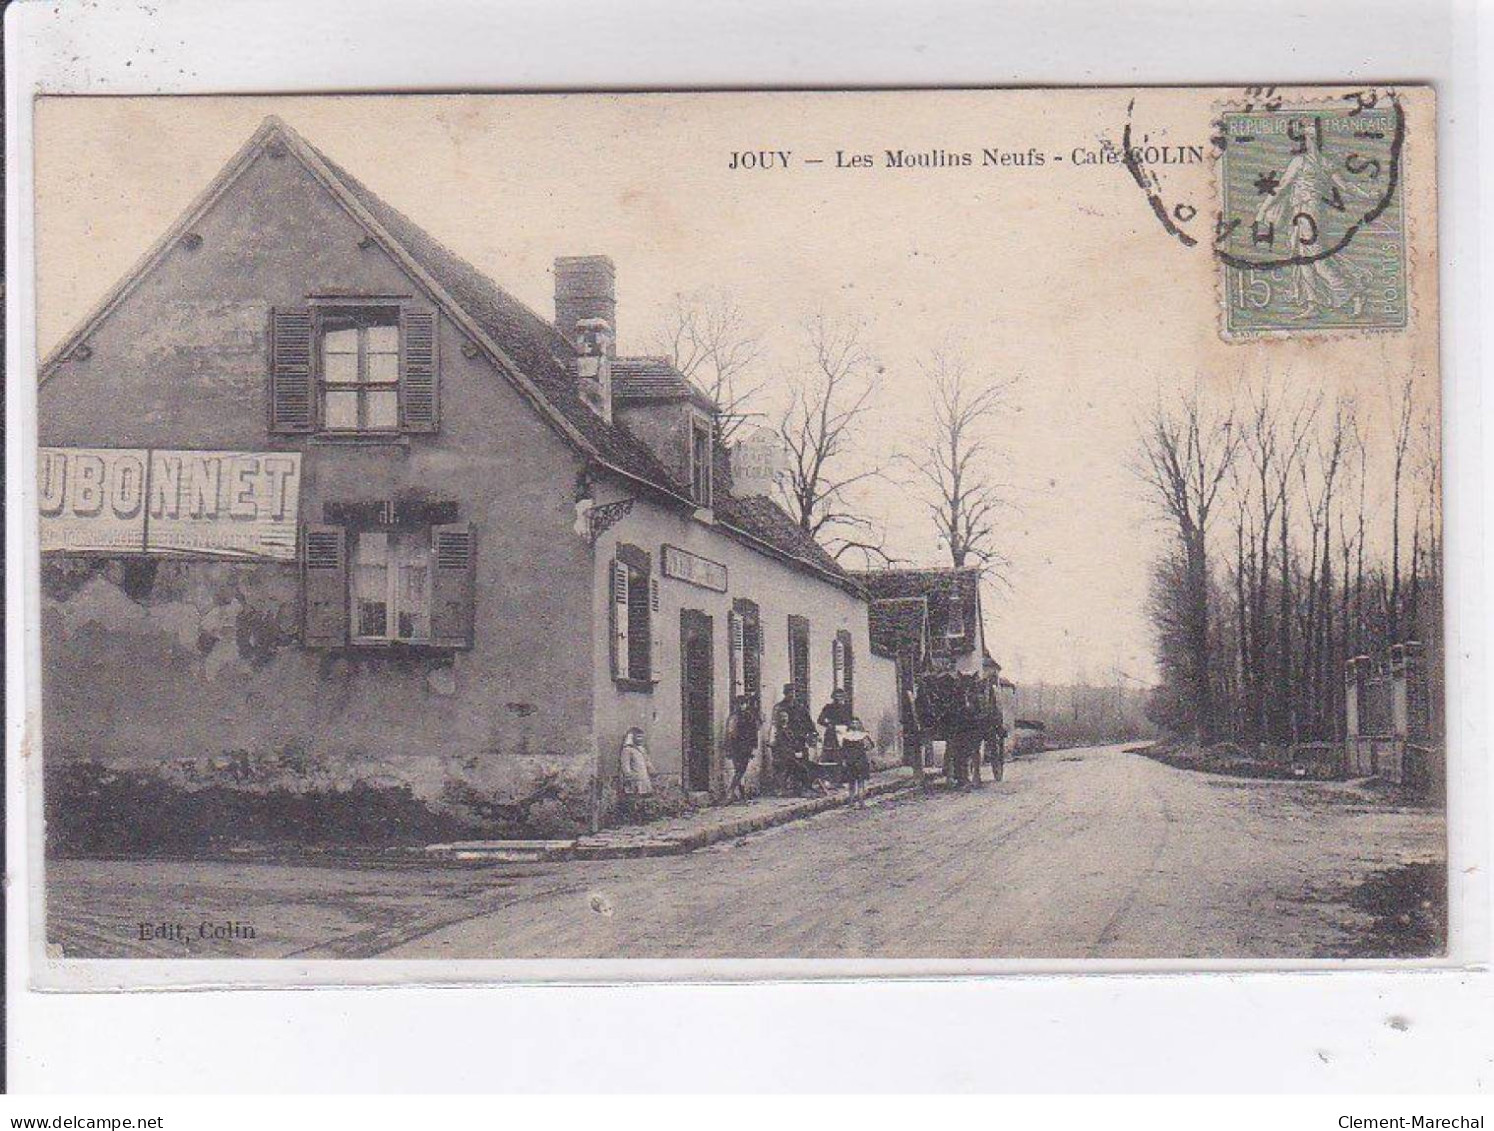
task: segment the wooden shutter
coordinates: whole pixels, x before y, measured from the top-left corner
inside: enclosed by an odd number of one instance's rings
[[[475,534],[471,523],[454,523],[432,526],[432,579],[431,644],[436,647],[469,648],[473,645],[475,614]]]
[[[303,585],[303,613],[302,642],[308,648],[344,647],[348,639],[348,591],[347,542],[344,527],[308,524],[303,531],[302,543]]]
[[[635,574],[630,578],[628,611],[629,619],[629,670],[631,678],[638,680],[647,680],[651,678],[652,649],[651,642],[650,589],[646,579]]]
[[[845,631],[837,633],[837,686],[845,691],[848,706],[854,709],[854,655],[851,634]]]
[[[657,680],[663,671],[662,654],[662,643],[665,633],[654,631],[653,618],[660,610],[660,595],[658,579],[651,575],[649,579],[649,606],[650,612],[649,633],[651,646],[650,651],[650,678]]]
[[[762,682],[761,677],[762,642],[761,626],[757,614],[743,615],[743,631],[744,635],[743,652],[743,683],[745,693],[752,697],[761,711]]]
[[[437,314],[433,309],[404,309],[401,315],[401,392],[402,420],[404,429],[411,432],[435,432],[438,424]]]
[[[629,677],[629,642],[628,638],[629,620],[629,579],[627,567],[622,561],[613,560],[611,564],[610,581],[611,636],[612,640],[611,654],[612,674],[615,679],[625,679]]]
[[[270,432],[275,433],[308,433],[314,431],[316,418],[313,372],[313,322],[310,308],[276,308],[272,310],[270,338]]]
[[[810,658],[810,627],[807,618],[790,614],[788,622],[790,681],[795,685],[800,704],[807,707],[811,701]]]
[[[733,611],[728,616],[730,665],[730,692],[733,702],[745,692],[745,630],[744,619],[741,613]]]

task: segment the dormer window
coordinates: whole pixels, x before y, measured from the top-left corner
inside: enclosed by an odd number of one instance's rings
[[[966,622],[964,605],[958,594],[949,594],[946,617],[945,636],[951,639],[960,638],[966,636]]]
[[[695,417],[691,420],[691,439],[690,460],[692,500],[701,508],[710,508],[712,504],[713,443],[711,426],[708,421]]]

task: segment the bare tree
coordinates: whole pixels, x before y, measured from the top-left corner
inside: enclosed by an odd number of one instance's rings
[[[1427,516],[1426,579],[1434,585],[1440,586],[1442,541],[1441,514],[1442,475],[1441,466],[1440,427],[1436,406],[1427,406],[1422,413],[1420,423],[1420,461],[1417,471],[1425,492],[1424,501]]]
[[[1401,536],[1402,490],[1406,461],[1412,434],[1413,410],[1413,379],[1408,375],[1401,384],[1393,407],[1394,421],[1393,444],[1392,507],[1391,513],[1392,537],[1390,570],[1391,576],[1388,604],[1389,636],[1392,643],[1398,642],[1401,616]]]
[[[1299,725],[1293,692],[1294,671],[1292,622],[1293,616],[1291,523],[1292,473],[1304,459],[1322,402],[1321,394],[1304,397],[1299,401],[1286,432],[1285,439],[1277,464],[1277,487],[1279,511],[1279,561],[1278,622],[1274,726],[1276,737],[1296,739]]]
[[[881,384],[881,368],[864,345],[862,325],[853,321],[836,321],[817,313],[803,325],[807,350],[806,371],[792,378],[792,399],[779,419],[778,433],[788,452],[788,468],[778,484],[782,499],[794,521],[838,559],[857,552],[867,561],[891,562],[881,530],[855,505],[853,488],[882,474],[881,468],[858,458],[856,440]]]
[[[1410,560],[1410,576],[1406,615],[1410,623],[1407,632],[1426,643],[1435,634],[1436,608],[1423,608],[1428,592],[1433,593],[1435,602],[1440,602],[1441,586],[1441,530],[1440,525],[1441,491],[1440,435],[1434,408],[1424,408],[1418,419],[1417,451],[1412,475],[1422,488],[1416,500]]]
[[[947,345],[935,350],[919,367],[929,385],[929,407],[925,433],[915,454],[908,460],[927,494],[927,504],[939,535],[948,550],[952,565],[960,569],[973,559],[988,571],[998,571],[1005,563],[998,550],[997,516],[1009,502],[1003,493],[1009,486],[996,478],[994,470],[993,428],[1019,378],[1015,377],[974,377],[963,359]]]
[[[1238,429],[1239,455],[1227,472],[1219,506],[1226,559],[1211,582],[1211,603],[1205,610],[1212,671],[1208,697],[1201,699],[1199,576],[1187,550],[1190,529],[1181,484],[1207,482],[1178,471],[1195,463],[1172,452],[1188,453],[1195,430],[1188,406],[1170,408],[1145,436],[1151,457],[1147,477],[1179,537],[1153,567],[1147,611],[1156,635],[1160,690],[1149,710],[1167,730],[1201,730],[1199,702],[1212,710],[1217,734],[1276,747],[1341,739],[1346,729],[1344,675],[1346,660],[1361,655],[1382,663],[1388,646],[1413,636],[1427,643],[1429,679],[1440,679],[1436,646],[1441,597],[1438,575],[1440,487],[1435,409],[1419,406],[1408,414],[1403,400],[1392,394],[1393,417],[1380,433],[1365,434],[1354,398],[1256,383]],[[1388,514],[1372,514],[1373,483],[1384,478]],[[1216,551],[1206,535],[1204,553]]]
[[[1323,733],[1337,715],[1339,682],[1333,669],[1334,649],[1332,610],[1332,548],[1331,535],[1334,494],[1343,460],[1347,434],[1347,409],[1343,402],[1336,402],[1326,433],[1316,438],[1311,446],[1317,457],[1315,461],[1299,460],[1302,494],[1305,501],[1309,527],[1307,576],[1305,586],[1305,607],[1300,612],[1303,678],[1296,683],[1301,716],[1315,733]]]
[[[753,404],[766,382],[754,378],[754,371],[763,354],[760,343],[739,306],[726,292],[710,290],[676,295],[668,317],[655,340],[655,349],[670,360],[674,367],[701,387],[718,404],[718,431],[721,442],[728,442],[744,421],[754,415]]]
[[[1198,742],[1211,742],[1217,728],[1213,700],[1210,617],[1211,589],[1207,543],[1209,525],[1222,482],[1227,478],[1240,445],[1232,407],[1212,411],[1204,405],[1196,388],[1170,406],[1159,401],[1139,428],[1142,459],[1136,469],[1178,537],[1180,575],[1178,585],[1182,624],[1176,635],[1181,641],[1189,713]]]

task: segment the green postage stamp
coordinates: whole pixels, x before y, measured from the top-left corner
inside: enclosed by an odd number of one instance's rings
[[[1402,109],[1392,95],[1360,94],[1339,101],[1301,106],[1267,105],[1224,111],[1220,119],[1220,214],[1215,245],[1223,270],[1224,331],[1227,337],[1354,331],[1394,331],[1407,326],[1409,304],[1405,221],[1401,185],[1405,125]]]

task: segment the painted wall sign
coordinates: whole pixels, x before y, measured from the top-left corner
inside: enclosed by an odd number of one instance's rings
[[[145,482],[150,454],[144,449],[40,449],[38,490],[41,516],[41,547],[43,551],[107,551],[139,554],[144,548]]]
[[[123,449],[42,448],[39,460],[39,492],[42,551],[137,553],[246,560],[295,561],[301,454]]]
[[[790,465],[790,453],[778,434],[772,429],[757,427],[732,445],[730,451],[733,492],[742,495],[771,495],[778,480],[787,472]]]
[[[728,571],[726,565],[707,559],[665,543],[662,547],[661,564],[664,576],[723,593],[728,590]]]

